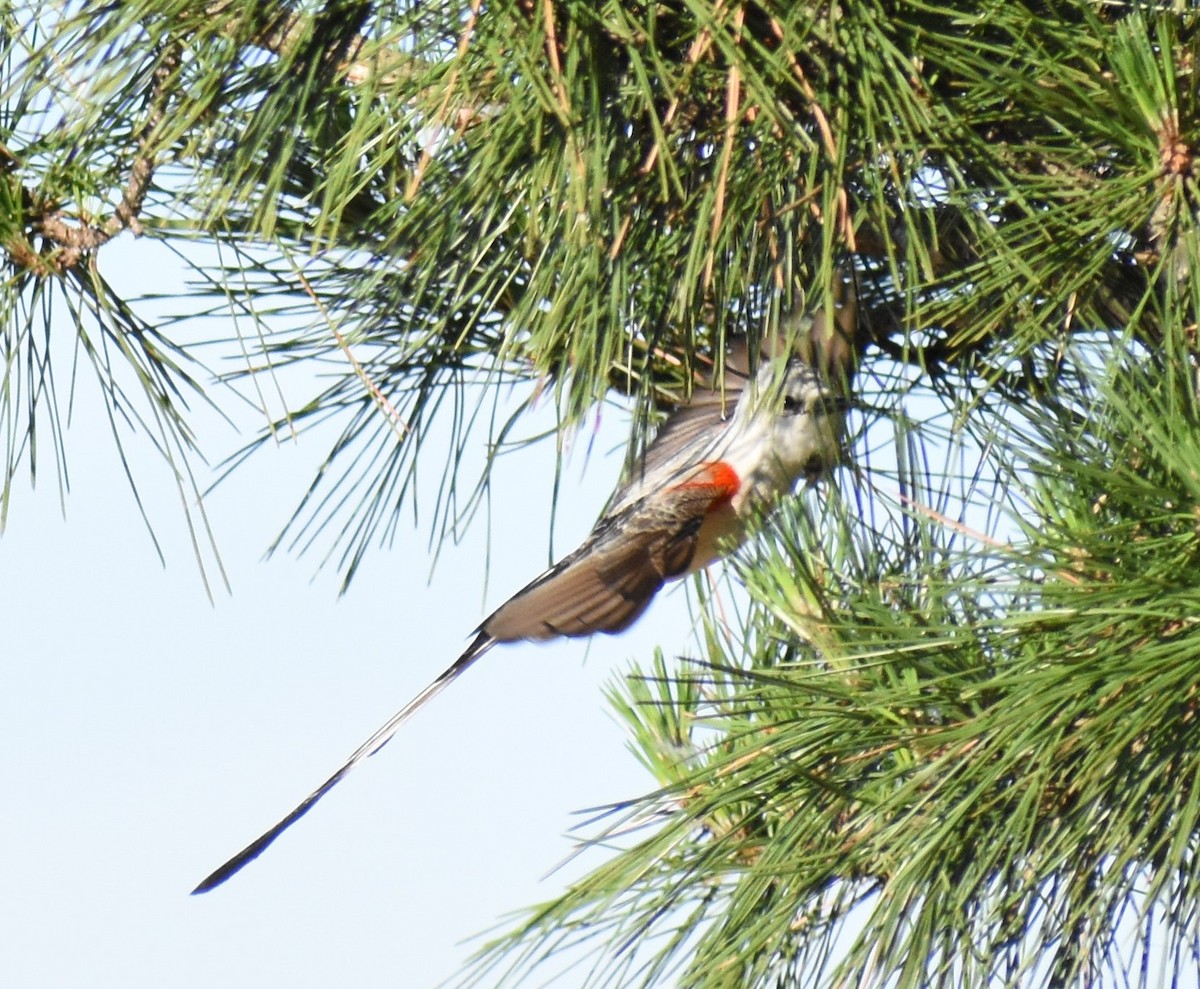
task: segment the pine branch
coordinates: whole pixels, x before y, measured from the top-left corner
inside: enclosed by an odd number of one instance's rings
[[[29,230],[47,240],[52,253],[47,258],[45,250],[37,254],[19,242],[9,241],[9,251],[17,250],[14,259],[31,270],[44,272],[51,270],[60,274],[81,264],[87,255],[95,251],[127,229],[140,236],[142,232],[139,217],[152,182],[160,149],[156,140],[158,131],[166,113],[182,52],[181,44],[176,43],[168,46],[158,60],[147,93],[145,118],[135,135],[136,145],[128,170],[129,174],[120,200],[113,212],[102,224],[88,222],[77,224],[68,221],[65,214],[50,201],[28,189],[22,190],[22,198],[32,208],[26,218]]]

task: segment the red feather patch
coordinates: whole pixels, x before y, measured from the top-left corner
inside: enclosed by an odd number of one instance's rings
[[[703,488],[712,490],[713,504],[708,510],[718,507],[718,503],[727,501],[735,495],[741,486],[741,479],[733,467],[723,461],[715,461],[703,465],[691,478],[673,488],[673,490]]]

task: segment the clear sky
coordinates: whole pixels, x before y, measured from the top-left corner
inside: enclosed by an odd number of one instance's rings
[[[402,529],[393,547],[372,552],[346,598],[337,599],[337,573],[316,571],[317,556],[262,556],[327,450],[316,438],[262,451],[205,501],[233,592],[208,603],[192,555],[174,482],[151,450],[135,441],[130,460],[168,561],[161,567],[124,478],[89,370],[81,373],[67,445],[71,487],[63,517],[45,435],[36,490],[19,477],[0,549],[0,588],[5,630],[0,690],[0,770],[8,794],[0,806],[0,863],[5,935],[0,953],[5,984],[24,989],[92,987],[432,986],[452,978],[486,932],[505,916],[553,895],[595,858],[552,872],[569,854],[578,810],[652,790],[654,782],[629,753],[600,687],[658,644],[673,654],[696,652],[684,587],[663,595],[636,628],[621,637],[498,648],[427,708],[244,873],[205,897],[187,895],[201,878],[290,809],[386,718],[456,657],[479,620],[547,565],[553,450],[549,444],[505,456],[498,467],[486,600],[487,535],[482,517],[460,546],[446,546],[431,579],[427,530]],[[584,435],[565,475],[554,549],[561,556],[588,532],[617,478],[629,421],[614,409],[602,415],[598,437]],[[167,255],[150,245],[125,243],[104,255],[104,271],[119,282],[151,276],[160,290],[174,278]],[[240,444],[236,432],[200,408],[195,419],[206,455],[214,464]],[[253,416],[238,415],[245,430],[260,424]]]

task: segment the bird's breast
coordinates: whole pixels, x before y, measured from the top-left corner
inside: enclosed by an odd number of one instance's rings
[[[744,539],[746,519],[735,509],[733,499],[724,499],[705,514],[697,533],[695,549],[687,572],[692,573],[704,569],[726,555]]]

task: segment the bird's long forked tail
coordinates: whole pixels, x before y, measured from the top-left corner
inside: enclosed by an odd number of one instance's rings
[[[401,725],[419,709],[448,686],[471,665],[493,646],[496,640],[482,630],[471,644],[457,660],[384,724],[353,753],[342,766],[280,821],[210,874],[192,891],[193,895],[207,892],[222,884],[265,851],[281,834],[302,817],[358,764],[378,751],[392,738]]]

